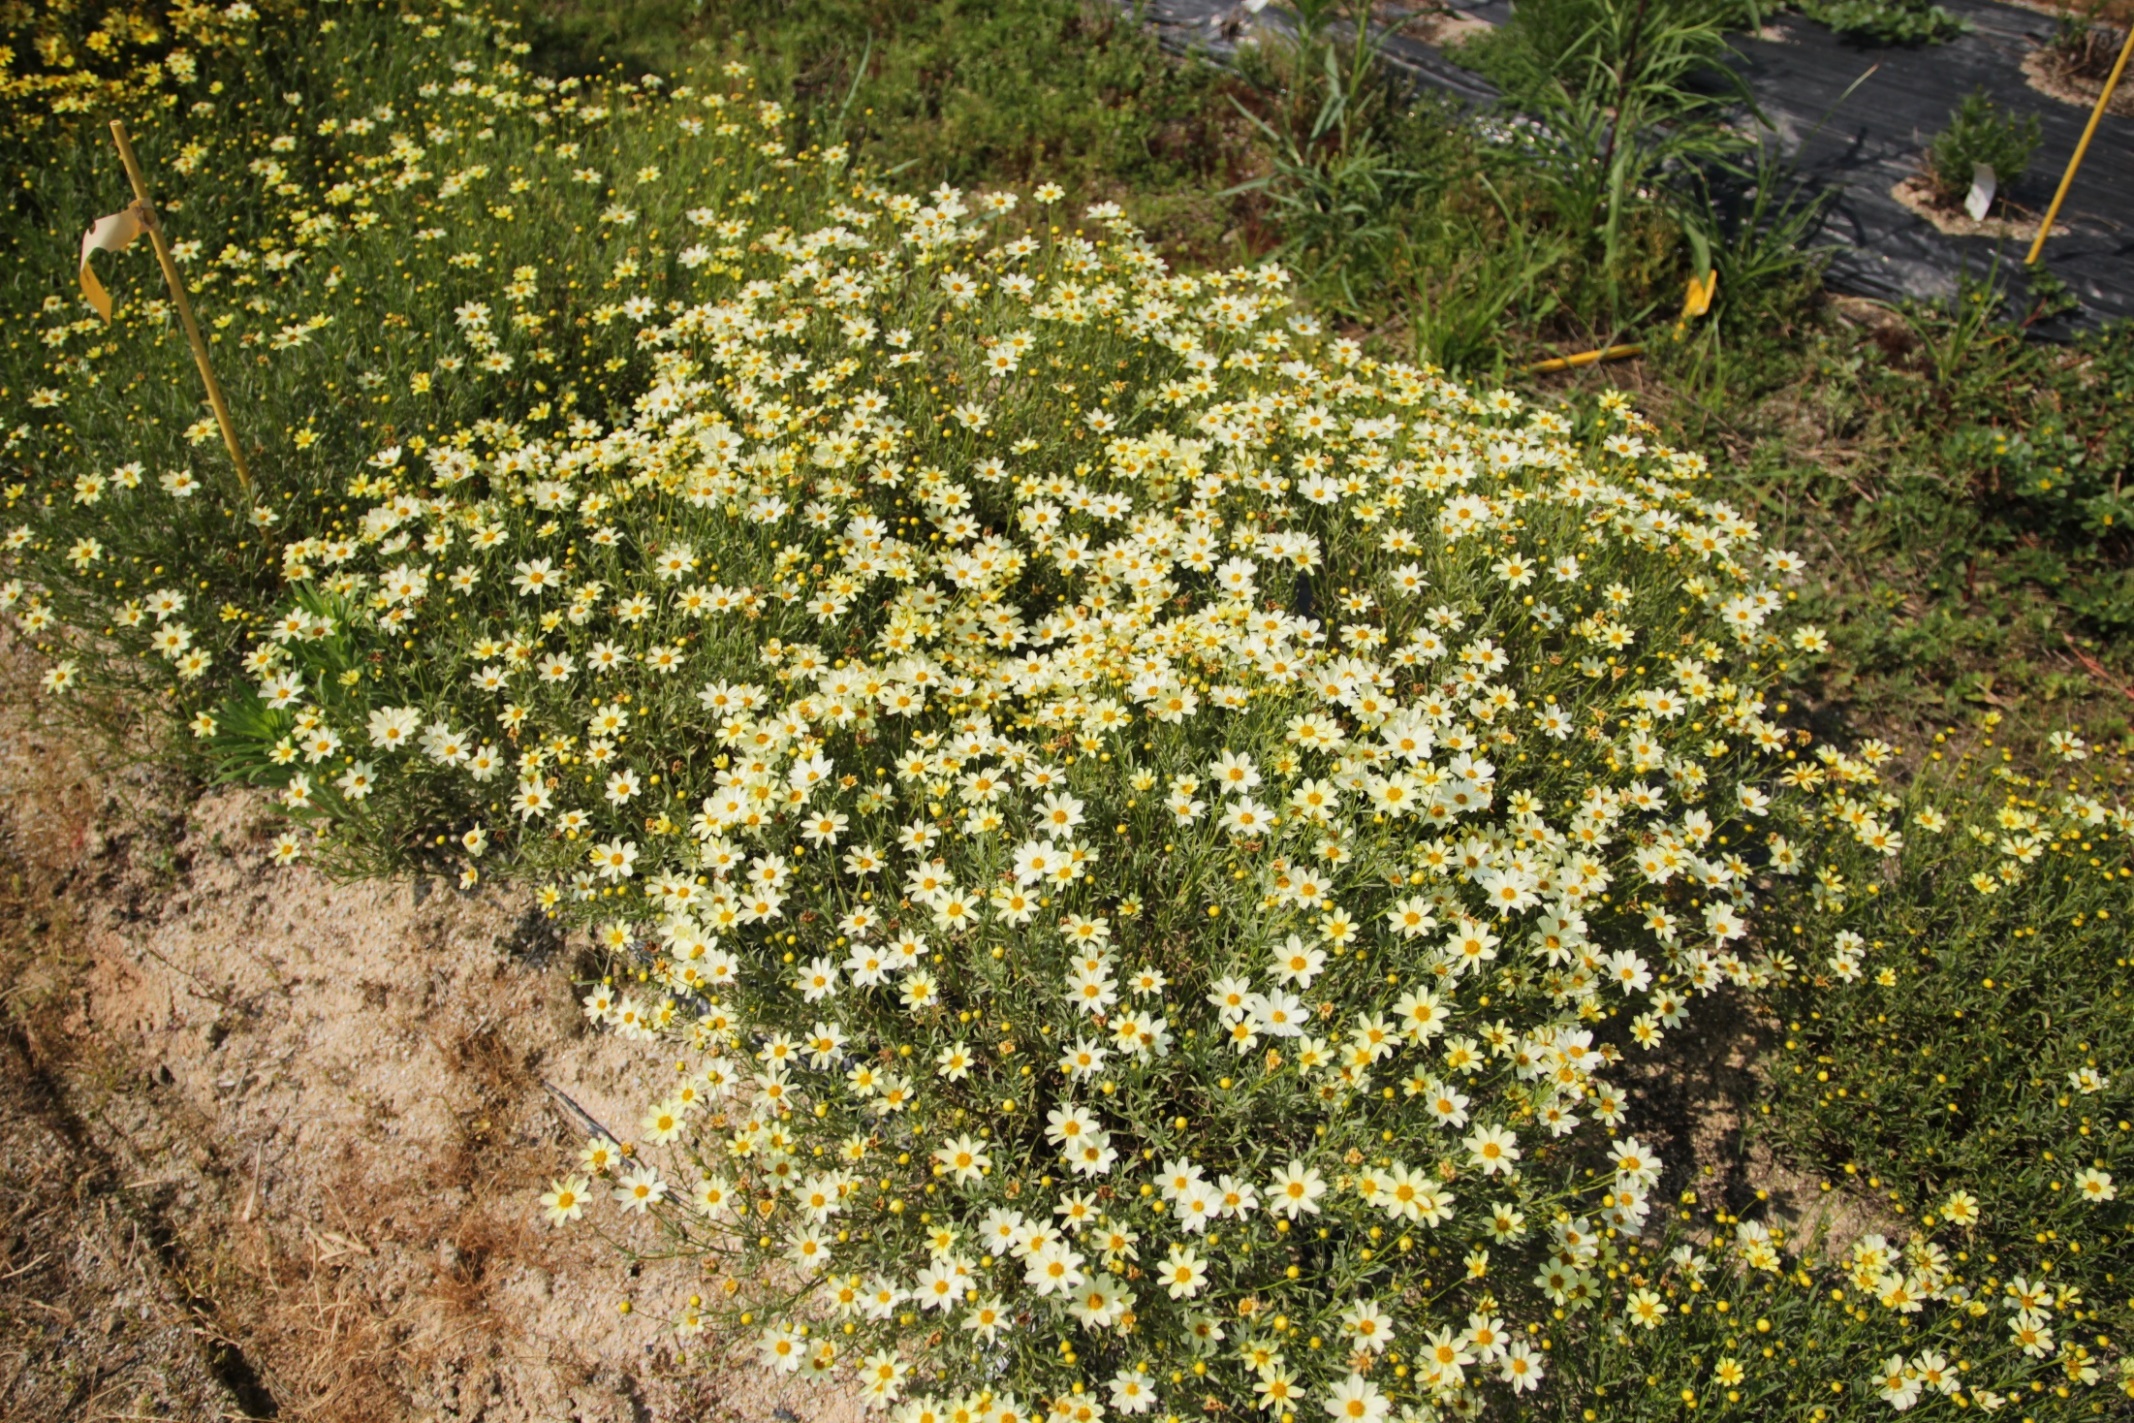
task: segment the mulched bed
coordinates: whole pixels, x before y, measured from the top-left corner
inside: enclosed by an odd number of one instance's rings
[[[2051,39],[2057,22],[2037,12],[1978,0],[1940,0],[1973,27],[1970,33],[1938,46],[1875,46],[1849,41],[1795,15],[1780,16],[1759,37],[1737,36],[1737,63],[1778,146],[1791,158],[1810,190],[1831,194],[1818,242],[1832,251],[1827,280],[1832,289],[1882,300],[1945,299],[1958,294],[1961,278],[1999,271],[2015,310],[2025,310],[2024,240],[1945,233],[1891,194],[1918,170],[1927,144],[1965,94],[1981,88],[2006,109],[2039,115],[2042,138],[2027,174],[2003,190],[2013,218],[2034,232],[2088,118],[2088,111],[2032,89],[2023,72],[2024,59]],[[2044,262],[2082,301],[2079,325],[2134,317],[2134,118],[2105,116],[2057,223],[2068,231],[2048,241]],[[1224,61],[1258,28],[1285,29],[1288,19],[1272,4],[1255,16],[1231,0],[1146,0],[1136,8],[1168,49]],[[1494,87],[1429,44],[1400,35],[1388,44],[1388,61],[1419,87],[1443,90],[1479,107],[1497,103]],[[1505,0],[1457,0],[1453,9],[1499,24],[1511,13]]]

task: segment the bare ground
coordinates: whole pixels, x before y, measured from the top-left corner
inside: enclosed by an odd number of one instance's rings
[[[0,650],[0,1419],[132,1422],[237,1418],[622,1423],[685,1418],[753,1423],[850,1415],[847,1404],[766,1387],[762,1374],[716,1357],[678,1358],[668,1321],[693,1282],[686,1267],[635,1269],[590,1229],[553,1233],[540,1220],[535,1190],[562,1165],[577,1136],[542,1085],[550,1081],[618,1133],[636,1125],[619,1047],[584,1031],[568,973],[572,952],[519,897],[418,883],[334,885],[311,871],[266,864],[267,806],[243,792],[191,799],[146,773],[107,770],[74,734],[38,725],[20,659]]]

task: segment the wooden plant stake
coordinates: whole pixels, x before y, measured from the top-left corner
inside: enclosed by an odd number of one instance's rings
[[[234,466],[247,505],[254,501],[254,487],[226,400],[211,365],[208,347],[194,316],[184,284],[167,243],[141,168],[123,122],[114,118],[109,126],[135,195],[135,210],[149,237],[178,312],[223,439]]]

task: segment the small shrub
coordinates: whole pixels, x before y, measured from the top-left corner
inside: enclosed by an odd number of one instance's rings
[[[1752,27],[1760,11],[1751,0],[1618,0],[1562,0],[1558,3],[1515,7],[1505,24],[1476,35],[1459,48],[1459,62],[1484,74],[1522,106],[1532,106],[1550,87],[1561,84],[1575,90],[1606,81],[1591,61],[1598,56],[1608,69],[1638,58],[1628,50],[1631,42],[1649,44],[1652,34]]]
[[[1992,169],[2000,187],[2004,190],[2025,172],[2039,139],[2039,119],[2032,113],[2020,119],[1991,100],[1982,89],[1968,95],[1951,115],[1951,124],[1932,140],[1927,156],[1927,173],[1937,198],[1946,203],[1960,203],[1971,188],[1975,165],[1982,164]]]

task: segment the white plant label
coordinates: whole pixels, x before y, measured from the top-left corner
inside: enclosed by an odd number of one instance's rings
[[[1994,169],[1989,165],[1975,162],[1973,182],[1964,203],[1965,210],[1974,221],[1983,221],[1995,196],[1997,188],[1997,178]]]

